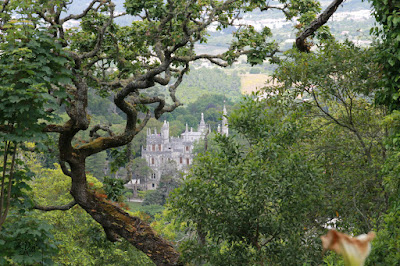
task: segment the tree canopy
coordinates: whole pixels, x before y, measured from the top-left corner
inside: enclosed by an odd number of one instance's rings
[[[59,237],[50,226],[30,217],[7,216],[12,208],[27,214],[29,209],[48,211],[74,210],[81,220],[97,233],[101,225],[108,240],[122,244],[112,249],[116,256],[122,252],[120,248],[128,244],[143,252],[157,265],[181,265],[186,262],[222,264],[271,264],[322,263],[316,238],[331,223],[358,234],[374,228],[380,228],[384,238],[397,222],[399,189],[397,160],[398,156],[398,45],[399,6],[393,1],[371,1],[376,19],[380,26],[372,31],[381,39],[370,48],[360,48],[348,42],[337,43],[324,25],[344,1],[334,0],[323,12],[318,0],[281,0],[277,2],[250,0],[193,1],[173,0],[125,0],[122,13],[111,0],[91,0],[77,9],[72,0],[5,0],[0,2],[0,146],[1,154],[0,229],[4,238],[0,243],[12,247],[16,238],[26,242],[23,229],[13,231],[17,227],[29,226],[42,243],[33,249],[35,260],[27,261],[16,253],[3,253],[14,263],[44,263],[48,257],[38,258],[40,252],[48,252],[50,257],[57,252],[53,244]],[[217,135],[214,147],[199,156],[185,181],[174,193],[168,211],[188,229],[180,251],[147,223],[143,217],[127,212],[118,202],[122,183],[104,177],[105,191],[98,190],[87,171],[100,175],[101,169],[93,165],[93,161],[101,162],[107,156],[114,156],[115,163],[132,158],[132,139],[145,137],[140,132],[148,125],[157,125],[156,119],[175,116],[168,114],[182,105],[178,96],[191,98],[177,89],[183,84],[196,93],[191,80],[183,81],[193,62],[203,60],[220,67],[230,66],[243,54],[251,65],[261,64],[267,59],[279,66],[274,75],[278,83],[260,93],[244,99],[230,116],[229,123],[236,135],[227,137]],[[241,14],[254,11],[281,11],[287,20],[296,18],[297,37],[294,48],[282,54],[268,27],[258,30],[253,26],[240,24]],[[196,43],[206,43],[210,26],[221,30],[237,26],[228,49],[221,54],[196,53]],[[55,159],[48,154],[55,152],[60,167],[48,172],[48,178],[61,183],[44,199],[39,198],[35,186],[44,186],[48,181],[26,158],[30,152],[45,157],[49,166]],[[205,96],[202,102],[193,101],[188,107],[189,112],[206,110],[206,116],[216,123],[216,96]],[[381,251],[388,247],[395,251],[398,242],[389,239],[380,241],[373,261],[393,262],[397,258],[384,259]],[[181,111],[181,122],[194,121],[192,114]],[[117,24],[118,17],[132,17],[132,24]],[[175,175],[164,176],[164,182],[176,184]],[[96,239],[90,239],[106,249],[110,245]],[[96,118],[101,108],[107,108],[108,113]],[[237,76],[232,75],[231,88],[237,85]],[[121,155],[116,149],[127,145],[126,152]],[[66,243],[78,244],[79,239],[72,237]],[[218,82],[216,75],[208,75],[212,82]],[[114,263],[106,258],[98,263]],[[66,194],[65,186],[69,186],[70,195]],[[128,165],[129,176],[134,171]],[[16,222],[6,224],[6,218]],[[136,261],[146,261],[140,255]],[[54,214],[57,221],[63,216]],[[176,124],[176,131],[184,125]]]
[[[152,116],[158,118],[164,113],[173,111],[181,104],[175,92],[193,61],[203,59],[220,66],[232,64],[240,55],[246,54],[250,64],[257,64],[276,53],[278,47],[265,39],[272,34],[267,27],[258,33],[252,26],[242,26],[236,31],[230,48],[222,54],[196,54],[194,49],[196,42],[206,42],[207,28],[213,23],[220,29],[230,26],[237,20],[241,12],[248,12],[258,7],[268,9],[268,4],[258,1],[180,1],[124,1],[124,13],[117,13],[113,1],[92,0],[77,13],[70,13],[68,8],[74,2],[60,0],[40,1],[1,1],[1,53],[0,57],[2,82],[1,86],[1,127],[4,155],[4,172],[8,163],[7,155],[11,154],[12,159],[7,171],[3,173],[1,200],[2,222],[7,216],[17,147],[26,141],[39,143],[46,134],[58,135],[59,162],[63,173],[72,179],[70,192],[74,199],[71,203],[61,206],[43,207],[42,209],[64,210],[78,204],[102,226],[109,240],[116,241],[121,237],[145,253],[157,264],[177,264],[179,255],[170,243],[165,241],[137,217],[132,217],[117,206],[90,191],[87,180],[85,162],[91,156],[108,149],[126,145],[141,131]],[[93,125],[88,110],[89,88],[94,88],[102,96],[112,95],[115,106],[122,112],[125,119],[125,127],[115,132],[102,124]],[[312,10],[316,11],[318,6],[314,1],[287,1],[288,18]],[[168,98],[146,92],[157,84],[168,87]],[[135,18],[130,26],[119,26],[114,19],[128,14]],[[79,20],[79,27],[70,27],[74,20]],[[76,137],[86,133],[89,137],[83,140]],[[34,149],[41,148],[37,144]]]

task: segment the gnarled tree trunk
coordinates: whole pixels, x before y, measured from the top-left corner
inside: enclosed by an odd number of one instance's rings
[[[139,250],[143,251],[156,265],[179,265],[179,254],[175,249],[171,243],[165,240],[160,236],[147,224],[138,217],[133,217],[124,211],[114,203],[98,196],[95,192],[90,190],[87,183],[85,161],[87,157],[95,153],[110,147],[115,147],[124,145],[130,142],[133,138],[136,132],[142,130],[136,128],[136,111],[128,106],[126,102],[120,99],[122,103],[117,99],[115,100],[128,114],[126,131],[120,135],[110,134],[110,137],[99,137],[85,145],[78,148],[72,147],[72,142],[77,132],[88,128],[90,121],[87,115],[87,85],[77,75],[75,83],[76,90],[74,103],[70,105],[67,111],[71,119],[65,123],[63,127],[58,129],[50,128],[52,130],[58,130],[60,134],[59,141],[59,147],[61,166],[64,173],[69,176],[72,180],[71,188],[70,192],[77,204],[83,208],[90,215],[103,227],[108,239],[112,241],[118,241],[119,237],[124,238]]]
[[[142,251],[157,265],[180,265],[179,260],[179,254],[175,249],[171,243],[165,240],[160,236],[146,223],[137,217],[133,217],[111,202],[103,198],[99,197],[82,184],[86,179],[84,168],[81,163],[71,171],[72,182],[71,193],[77,203],[103,227],[107,236],[110,241],[117,241],[118,237],[122,237],[138,249]]]

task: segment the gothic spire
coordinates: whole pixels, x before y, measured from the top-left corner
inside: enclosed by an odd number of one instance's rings
[[[226,135],[227,136],[229,135],[228,122],[228,120],[226,116],[227,116],[227,111],[224,103],[223,109],[222,126],[222,134]]]
[[[201,113],[201,120],[198,128],[198,132],[202,132],[200,133],[205,134],[206,129],[207,130],[206,126],[207,127],[204,120],[204,115],[205,114]]]

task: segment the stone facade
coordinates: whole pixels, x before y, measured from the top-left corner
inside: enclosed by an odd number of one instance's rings
[[[195,131],[191,127],[189,131],[188,125],[186,125],[186,130],[182,133],[180,137],[169,137],[169,122],[165,121],[159,134],[155,128],[152,132],[149,128],[147,131],[146,147],[142,147],[142,158],[145,158],[149,166],[152,170],[151,176],[148,179],[147,184],[144,184],[144,188],[150,190],[156,189],[160,181],[161,175],[162,177],[163,166],[170,161],[174,161],[176,164],[179,171],[186,171],[192,163],[193,157],[193,150],[195,142],[203,139],[208,130],[210,130],[209,126],[205,123],[203,114],[201,114],[201,119],[197,131]],[[222,134],[228,135],[228,124],[225,115],[222,120],[222,126],[218,125],[218,132]],[[226,115],[226,109],[224,105],[223,114]]]

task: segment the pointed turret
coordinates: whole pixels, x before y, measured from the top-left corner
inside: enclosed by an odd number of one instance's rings
[[[168,143],[169,141],[169,122],[167,123],[164,119],[164,123],[161,129],[161,134],[163,142],[164,143]]]
[[[185,142],[188,138],[188,132],[189,132],[188,128],[188,124],[186,122],[186,125],[185,132],[182,134],[184,137]]]
[[[205,133],[207,129],[207,125],[205,123],[204,119],[204,115],[205,114],[201,113],[201,120],[198,128],[198,132],[203,133],[201,134],[205,134]]]
[[[222,134],[226,135],[227,137],[229,134],[228,125],[228,121],[226,115],[227,117],[227,111],[225,105],[224,105],[223,109],[222,126]]]

